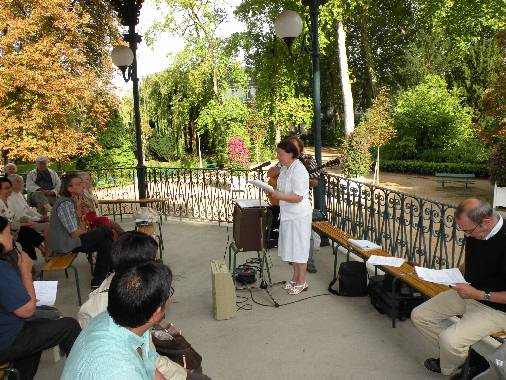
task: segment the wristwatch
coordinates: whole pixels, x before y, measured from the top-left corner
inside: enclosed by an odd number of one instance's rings
[[[491,293],[489,292],[485,292],[483,300],[484,299],[486,301],[491,301]]]

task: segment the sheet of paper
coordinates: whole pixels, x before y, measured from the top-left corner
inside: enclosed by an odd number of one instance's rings
[[[267,207],[268,205],[265,201],[258,199],[236,199],[238,200],[234,200],[237,205],[242,208],[262,207]]]
[[[448,285],[463,284],[467,283],[458,268],[445,269],[441,270],[432,269],[420,267],[414,267],[418,277],[426,281],[444,285]]]
[[[273,190],[273,187],[270,185],[260,180],[249,180],[248,183],[255,186],[260,188],[264,190],[271,191]]]
[[[367,263],[368,263],[372,265],[379,265],[386,266],[399,267],[403,264],[405,260],[402,258],[385,256],[371,255],[367,261]]]
[[[361,249],[364,250],[381,249],[381,246],[378,245],[370,241],[366,240],[362,240],[348,239],[348,242],[356,247]]]
[[[57,290],[58,281],[33,281],[37,302],[36,305],[39,306],[44,305],[49,306],[53,306],[56,300]]]

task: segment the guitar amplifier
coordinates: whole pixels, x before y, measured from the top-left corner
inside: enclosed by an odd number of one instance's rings
[[[235,204],[233,215],[233,237],[237,248],[241,251],[259,251],[263,249],[265,245],[262,241],[262,236],[265,243],[266,236],[267,212],[267,208],[263,207],[241,207]]]
[[[218,260],[211,260],[212,286],[213,310],[213,315],[216,320],[220,320],[229,319],[235,316],[236,312],[236,296],[234,283],[230,273],[224,261]]]

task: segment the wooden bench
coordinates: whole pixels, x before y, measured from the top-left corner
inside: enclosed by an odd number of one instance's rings
[[[473,178],[474,179],[475,178],[475,174],[469,174],[447,173],[435,173],[436,178],[437,177],[436,181],[441,183],[442,187],[444,188],[445,183],[452,183],[450,182],[459,183],[465,183],[466,189],[467,189],[469,184],[474,184]]]
[[[64,255],[56,256],[52,256],[49,260],[44,266],[40,272],[39,277],[42,281],[44,272],[53,271],[59,271],[64,270],[65,272],[66,278],[68,278],[68,268],[71,268],[74,272],[75,282],[76,286],[77,296],[79,307],[82,304],[81,299],[79,280],[78,272],[73,263],[77,256],[77,252]]]
[[[334,257],[334,275],[333,280],[337,279],[337,249],[340,245],[347,250],[347,260],[349,260],[350,253],[353,252],[366,261],[372,255],[392,256],[388,253],[381,249],[373,250],[363,250],[349,243],[348,240],[351,236],[345,232],[337,228],[327,221],[312,222],[312,228],[317,232],[329,238],[332,243]],[[414,289],[418,291],[426,297],[431,298],[442,292],[449,290],[448,286],[433,283],[422,280],[417,276],[414,267],[405,261],[399,268],[388,266],[382,266],[380,267],[383,272],[391,274],[396,279],[404,282]],[[493,338],[503,344],[506,337],[506,331],[500,331],[490,335]],[[464,379],[469,380],[470,366],[469,355],[463,369]],[[394,317],[392,323],[395,328],[395,319]],[[333,245],[337,245],[336,249]]]

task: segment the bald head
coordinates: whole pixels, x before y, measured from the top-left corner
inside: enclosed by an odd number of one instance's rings
[[[491,218],[494,214],[492,207],[487,202],[474,198],[470,198],[461,202],[458,206],[455,212],[455,218],[460,219],[465,216],[471,221],[475,223],[480,223],[483,219],[487,218]]]

